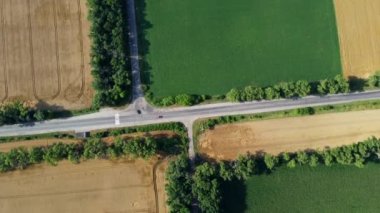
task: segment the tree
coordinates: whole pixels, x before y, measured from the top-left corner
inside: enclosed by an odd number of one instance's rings
[[[43,158],[48,164],[56,166],[58,162],[59,161],[63,159],[67,158],[67,152],[66,145],[62,143],[56,143],[52,145],[47,147],[44,154]]]
[[[231,89],[226,95],[226,99],[231,102],[237,102],[241,101],[240,92],[239,90],[234,88],[235,89]]]
[[[30,163],[34,164],[39,163],[43,161],[44,152],[44,148],[40,147],[34,147],[29,150],[29,159]]]
[[[225,181],[231,181],[234,177],[234,172],[232,166],[228,163],[224,162],[220,162],[219,165],[219,174],[221,178]]]
[[[295,83],[295,92],[298,96],[303,97],[304,97],[310,94],[311,90],[311,86],[310,85],[307,81],[303,80],[300,80]]]
[[[175,102],[176,102],[174,97],[173,96],[169,96],[167,97],[166,97],[161,100],[161,104],[164,106],[170,106],[175,104]]]
[[[337,84],[339,89],[338,88],[338,92],[342,93],[346,93],[350,92],[350,87],[349,82],[342,76],[344,75],[338,75],[334,77],[334,80],[336,84]]]
[[[267,168],[267,169],[271,171],[278,163],[279,162],[277,157],[271,155],[266,153],[264,156],[264,161]]]
[[[7,153],[5,161],[9,166],[9,168],[14,169],[20,169],[20,170],[24,169],[30,164],[29,159],[28,151],[24,148],[16,148],[18,149],[13,149],[8,153]]]
[[[103,142],[102,142],[100,138],[89,138],[84,144],[84,150],[83,157],[86,159],[94,159],[104,158],[106,157],[107,145]]]
[[[126,143],[124,149],[124,153],[129,154],[136,158],[139,157],[146,159],[147,159],[153,156],[157,153],[157,145],[156,140],[149,138],[138,138],[140,139],[135,139],[130,141]]]
[[[191,205],[193,199],[192,194],[192,182],[190,172],[191,167],[188,159],[185,155],[181,155],[175,160],[170,162],[168,168],[167,168],[165,177],[166,181],[165,189],[167,196],[167,203],[169,207],[169,212],[173,213],[182,212],[186,212],[190,213]]]
[[[302,151],[298,151],[300,152],[297,152],[296,157],[297,162],[302,165],[306,165],[309,161],[309,158],[306,152]]]
[[[253,158],[250,157],[252,156],[246,155],[240,155],[236,161],[234,162],[233,169],[234,167],[236,177],[240,180],[244,180],[254,174],[255,170],[255,162]]]
[[[375,75],[371,75],[368,79],[367,81],[367,85],[371,88],[375,88],[380,86],[380,74],[378,71]]]
[[[291,159],[287,164],[287,167],[291,168],[295,168],[296,166],[296,160],[295,159]]]
[[[219,182],[217,176],[218,176],[216,168],[212,165],[208,163],[204,163],[196,167],[195,172],[193,176],[193,185],[192,190],[194,197],[198,200],[200,208],[202,212],[206,212],[215,213],[220,212],[219,207],[221,199],[219,188]]]
[[[264,91],[265,95],[265,99],[270,100],[276,99],[280,98],[280,93],[279,91],[272,87],[267,87]]]
[[[46,117],[48,116],[46,111],[41,110],[37,110],[34,114],[33,116],[36,121],[42,121],[48,118]]]
[[[317,155],[313,154],[310,156],[309,166],[310,165],[312,167],[314,167],[318,165],[319,161],[319,159]]]
[[[195,102],[194,98],[191,96],[187,94],[180,94],[175,97],[175,102],[179,105],[186,106],[190,106],[194,104]]]

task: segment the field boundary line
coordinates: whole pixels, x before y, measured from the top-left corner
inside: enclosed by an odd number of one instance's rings
[[[108,191],[124,189],[131,188],[146,188],[151,187],[151,184],[146,185],[142,184],[138,184],[140,185],[133,185],[121,186],[106,188],[99,188],[83,190],[74,191],[64,192],[56,192],[40,193],[25,195],[18,195],[4,196],[0,196],[0,199],[17,199],[31,197],[39,197],[55,195],[65,195],[70,194],[85,193],[89,193],[101,191]]]
[[[154,164],[152,174],[153,172],[153,183],[154,187],[155,203],[156,213],[159,213],[159,199],[158,194],[157,177],[157,169],[164,160],[165,159],[160,159]]]
[[[58,73],[58,93],[49,98],[41,98],[38,94],[36,88],[36,82],[35,67],[34,58],[33,41],[33,37],[32,24],[31,17],[30,0],[28,0],[27,6],[28,4],[28,18],[29,38],[30,45],[31,65],[32,75],[33,87],[33,91],[34,97],[38,100],[50,100],[54,99],[59,96],[60,90],[60,76]],[[56,12],[55,4],[55,0],[53,1],[54,21],[54,27],[56,31],[56,17],[55,10]],[[56,71],[59,72],[59,70]],[[57,53],[57,48],[56,51]]]
[[[57,13],[56,0],[53,0],[53,4],[54,22],[55,40],[56,57],[56,61],[57,67],[56,69],[58,81],[58,89],[57,93],[50,98],[50,100],[57,98],[61,92],[61,72],[60,67],[59,46],[58,30],[57,23]]]
[[[4,10],[5,0],[2,0],[1,9],[1,16],[2,30],[3,38],[2,36],[3,44],[3,58],[4,62],[3,66],[4,84],[5,93],[4,98],[2,98],[1,102],[4,102],[8,97],[8,83],[7,66],[6,48],[6,40],[5,35],[6,37],[5,28],[5,19]]]
[[[77,12],[78,16],[78,20],[79,36],[80,37],[79,41],[80,45],[81,61],[80,69],[81,83],[80,91],[76,98],[78,98],[82,97],[84,93],[85,83],[84,64],[84,57],[83,32],[82,28],[83,26],[82,18],[81,1],[79,0],[77,0],[78,11]],[[66,92],[68,88],[70,88],[73,83],[69,84],[63,95],[66,100],[72,102],[67,97]]]

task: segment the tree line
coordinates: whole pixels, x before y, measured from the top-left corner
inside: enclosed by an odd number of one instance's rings
[[[358,88],[356,80],[347,80],[342,75],[338,75],[333,78],[329,78],[314,82],[309,82],[305,80],[292,81],[288,82],[281,82],[275,85],[264,87],[250,85],[243,88],[234,88],[225,94],[213,96],[205,95],[199,95],[181,94],[174,96],[169,96],[161,98],[154,97],[151,91],[146,91],[146,96],[149,101],[155,105],[160,106],[171,106],[173,105],[188,106],[194,105],[202,102],[224,100],[232,102],[258,101],[263,100],[273,100],[283,98],[293,98],[304,97],[310,95],[325,95],[332,94],[347,93],[353,90],[359,90],[380,88],[380,72],[377,73],[364,80]]]
[[[89,11],[88,18],[91,24],[90,33],[91,43],[91,61],[93,80],[93,86],[96,92],[93,102],[94,107],[109,106],[119,105],[125,101],[130,97],[130,75],[128,67],[128,61],[127,32],[125,21],[125,1],[121,0],[87,0]]]
[[[139,158],[148,159],[156,155],[160,152],[165,152],[166,147],[161,144],[172,141],[172,143],[178,142],[179,138],[168,138],[163,141],[149,137],[145,137],[130,139],[126,139],[116,138],[114,143],[108,144],[102,141],[101,138],[97,138],[93,137],[83,142],[67,144],[59,142],[48,146],[35,147],[28,149],[22,147],[13,149],[8,152],[0,152],[0,171],[3,172],[12,171],[17,169],[21,170],[26,168],[31,165],[45,162],[51,165],[57,165],[59,161],[68,160],[74,163],[78,163],[82,160],[95,159],[114,159],[125,156],[129,156],[135,158]]]
[[[49,118],[52,116],[52,112],[48,110],[37,110],[29,106],[25,103],[20,101],[13,101],[15,102],[10,102],[0,105],[0,126],[21,123],[37,121],[41,121]]]
[[[249,154],[240,156],[234,161],[222,161],[214,163],[208,162],[199,163],[196,167],[194,171],[192,171],[189,161],[185,156],[181,156],[170,163],[166,175],[167,185],[166,183],[167,203],[171,212],[190,212],[194,200],[196,200],[201,211],[213,213],[220,212],[221,195],[220,188],[220,184],[224,181],[241,180],[245,180],[254,175],[259,175],[273,172],[278,167],[285,166],[292,168],[299,166],[309,166],[314,167],[320,165],[330,166],[334,164],[351,165],[361,168],[368,162],[378,162],[380,153],[380,139],[372,137],[360,143],[317,151],[301,151],[294,153],[283,153],[276,156],[265,153],[253,155]]]

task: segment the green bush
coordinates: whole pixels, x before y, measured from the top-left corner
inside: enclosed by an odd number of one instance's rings
[[[136,158],[142,158],[147,159],[151,157],[157,153],[157,140],[154,140],[150,138],[141,138],[139,139],[135,139],[125,144],[124,148],[124,152],[125,154],[129,154]]]
[[[184,155],[181,155],[175,160],[170,161],[169,165],[166,171],[165,179],[166,179],[165,189],[167,196],[167,203],[169,207],[169,212],[174,213],[180,212],[189,213],[191,212],[191,205],[193,200],[192,191],[191,192],[192,186],[192,181],[190,172],[191,168],[188,158]]]

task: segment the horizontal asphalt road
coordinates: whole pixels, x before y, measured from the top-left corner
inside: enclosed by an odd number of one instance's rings
[[[175,121],[188,124],[197,119],[225,115],[251,114],[255,113],[268,112],[290,109],[312,106],[330,105],[368,100],[380,99],[380,91],[373,91],[369,92],[355,93],[327,96],[320,97],[318,96],[310,96],[305,98],[284,100],[237,103],[228,103],[201,105],[197,106],[167,109],[155,109],[151,112],[140,114],[130,110],[112,110],[99,112],[65,119],[57,119],[48,121],[19,125],[11,125],[0,127],[0,136],[16,136],[37,134],[55,132],[73,131],[77,132],[101,129],[110,128],[134,126]],[[118,125],[115,124],[115,113],[119,114],[120,124]]]

